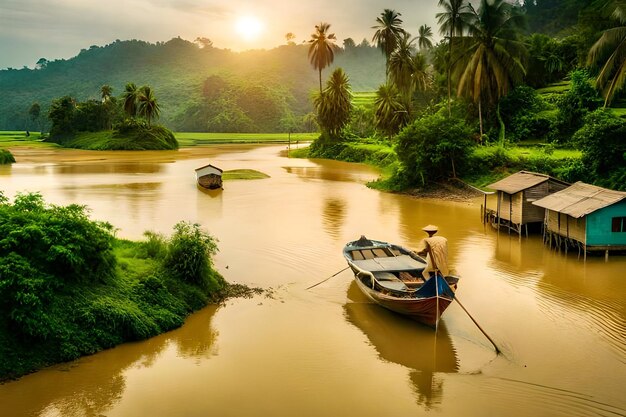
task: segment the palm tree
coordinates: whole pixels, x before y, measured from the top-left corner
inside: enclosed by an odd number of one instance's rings
[[[388,63],[391,55],[397,46],[401,35],[405,33],[405,31],[401,26],[403,22],[400,18],[402,14],[390,9],[385,9],[375,21],[379,24],[371,28],[376,30],[372,42],[379,47],[385,56],[388,70]]]
[[[419,27],[417,39],[420,50],[429,49],[433,47],[432,39],[433,35],[431,27],[423,25]]]
[[[408,123],[409,117],[408,111],[402,102],[402,98],[394,84],[385,84],[380,86],[376,93],[376,98],[374,103],[375,113],[375,123],[377,129],[387,135],[390,140],[394,134],[398,133],[402,127]]]
[[[522,62],[526,53],[524,45],[517,37],[518,32],[523,27],[524,19],[518,8],[512,5],[505,0],[481,0],[478,12],[470,3],[468,7],[473,15],[468,27],[470,37],[464,45],[455,64],[454,72],[459,75],[458,88],[458,95],[464,95],[470,98],[478,105],[481,137],[483,133],[482,112],[482,102],[492,106],[516,84],[522,81],[525,74],[525,68]]]
[[[151,87],[147,86],[140,87],[139,93],[137,97],[137,114],[143,117],[147,120],[148,126],[152,125],[151,124],[151,120],[159,117],[160,113],[160,107],[152,91]]]
[[[130,117],[134,117],[137,113],[137,101],[139,93],[137,86],[134,83],[130,82],[126,84],[124,92],[122,95],[123,103],[123,108],[126,114]]]
[[[416,52],[412,58],[412,79],[414,90],[423,92],[429,89],[431,80],[430,74],[428,72],[428,63],[426,57],[422,53]]]
[[[318,115],[318,119],[320,126],[332,136],[338,136],[341,131],[349,121],[353,107],[351,89],[348,78],[342,68],[337,68],[331,75],[323,92],[315,97],[314,102]]]
[[[604,31],[599,39],[591,48],[588,57],[588,65],[595,65],[603,61],[604,63],[596,79],[596,87],[602,91],[605,98],[604,108],[610,103],[615,94],[622,89],[626,81],[626,25],[626,2],[622,1],[616,1],[612,4],[614,8],[613,17],[619,21],[622,26],[615,27]]]
[[[396,86],[399,93],[404,97],[410,98],[413,92],[414,85],[412,80],[413,68],[413,56],[414,48],[413,43],[415,39],[411,39],[410,34],[405,32],[400,37],[396,49],[392,52],[388,62],[388,73],[390,81]]]
[[[442,7],[446,10],[441,13],[437,13],[436,17],[440,26],[440,33],[448,38],[448,58],[447,73],[448,95],[448,113],[451,114],[451,97],[452,93],[451,78],[452,56],[452,46],[454,37],[462,37],[467,21],[471,18],[471,14],[468,9],[468,7],[464,0],[439,0],[438,6]]]
[[[106,85],[106,84],[101,87],[101,94],[102,102],[104,103],[110,100],[112,93],[112,88],[110,85]]]
[[[405,107],[410,108],[410,104],[413,93],[417,90],[424,91],[428,88],[429,78],[427,71],[427,63],[425,57],[415,50],[413,43],[416,40],[410,38],[410,34],[405,33],[401,37],[396,50],[392,54],[389,61],[389,77],[391,82],[396,86],[399,93],[402,96]]]
[[[319,71],[319,77],[320,95],[322,92],[322,70],[331,64],[334,59],[334,52],[337,47],[335,43],[336,38],[334,33],[330,34],[328,32],[330,24],[321,22],[320,24],[315,26],[315,33],[312,34],[309,44],[308,56],[313,67]]]

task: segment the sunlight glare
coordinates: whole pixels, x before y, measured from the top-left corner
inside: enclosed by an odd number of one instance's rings
[[[256,39],[263,29],[263,25],[261,21],[257,18],[252,16],[243,16],[238,19],[235,26],[237,32],[244,40],[249,41]]]

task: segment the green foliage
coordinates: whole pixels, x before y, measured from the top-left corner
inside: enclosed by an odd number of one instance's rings
[[[374,116],[374,112],[371,104],[354,105],[351,117],[346,129],[349,134],[362,138],[373,136],[375,132]]]
[[[549,135],[553,127],[553,122],[546,117],[546,114],[541,112],[546,106],[541,98],[533,88],[526,86],[518,86],[500,101],[500,113],[506,126],[507,140],[516,142],[522,140],[543,138]]]
[[[178,39],[168,42],[150,43],[136,40],[116,41],[106,46],[89,48],[73,58],[47,61],[47,65],[36,69],[0,70],[0,129],[25,130],[29,128],[28,110],[34,102],[40,103],[42,115],[47,114],[51,101],[70,92],[79,101],[102,98],[100,88],[103,84],[110,85],[114,92],[123,92],[127,80],[135,80],[139,86],[149,83],[158,93],[159,104],[163,108],[158,122],[169,128],[182,131],[206,131],[208,118],[192,109],[192,104],[203,100],[203,80],[213,74],[219,74],[236,84],[248,83],[265,86],[272,92],[272,96],[282,97],[297,120],[312,110],[309,95],[312,89],[318,90],[318,72],[312,71],[307,56],[308,45],[301,44],[290,46],[285,45],[269,50],[254,50],[238,52],[217,48],[200,48],[195,44]],[[345,52],[337,50],[334,63],[327,70],[342,67],[349,74],[353,88],[365,91],[375,89],[385,78],[384,58],[377,50],[366,43],[355,47]],[[279,127],[268,122],[264,127],[255,127],[256,132],[275,132]],[[261,107],[260,103],[250,99],[248,106]]]
[[[559,136],[555,139],[559,142],[564,142],[578,129],[582,126],[585,115],[591,110],[596,109],[602,102],[597,92],[593,87],[591,83],[591,78],[586,70],[575,70],[570,74],[571,80],[571,88],[559,98],[557,105],[558,111],[556,123],[556,127]]]
[[[543,87],[549,84],[562,80],[565,76],[576,68],[578,63],[578,51],[580,39],[576,36],[569,36],[563,39],[553,38],[540,33],[534,33],[525,40],[529,54],[528,66],[525,80],[531,87],[538,88]]]
[[[347,145],[344,141],[345,138],[337,138],[333,137],[323,132],[315,141],[313,141],[309,147],[309,157],[314,158],[336,159],[337,155],[340,155]]]
[[[272,80],[264,78],[241,79],[231,76],[212,75],[205,79],[202,88],[202,96],[190,103],[185,103],[186,108],[175,117],[174,125],[177,130],[190,131],[226,132],[251,132],[302,131],[303,127],[293,115],[290,105],[295,99],[288,89]],[[284,126],[286,120],[293,120],[292,126]]]
[[[583,153],[582,162],[598,185],[621,190],[626,190],[626,184],[623,180],[626,169],[626,143],[624,139],[626,135],[626,121],[617,117],[607,110],[600,109],[589,114],[585,119],[584,126],[575,133],[572,139],[579,146]]]
[[[15,162],[15,159],[13,155],[9,150],[5,149],[0,149],[0,165],[5,164],[10,164]]]
[[[226,287],[224,280],[213,268],[209,257],[217,250],[214,239],[194,225],[179,222],[171,239],[147,231],[145,242],[132,242],[113,239],[111,225],[88,220],[85,208],[78,206],[57,207],[47,205],[39,194],[18,195],[12,204],[0,191],[0,380],[18,376],[49,364],[74,359],[126,341],[143,339],[182,325],[186,315],[204,305]]]
[[[342,69],[338,67],[331,75],[324,90],[314,98],[314,103],[318,117],[318,122],[323,131],[328,132],[329,136],[337,137],[343,129],[349,122],[353,106],[352,107],[349,79]]]
[[[447,111],[442,109],[433,114],[427,114],[407,126],[397,137],[396,153],[402,165],[396,176],[412,186],[422,186],[428,183],[456,175],[456,171],[461,171],[472,148],[471,130],[464,121],[456,118],[447,117]]]
[[[210,257],[217,252],[216,240],[207,233],[202,230],[198,224],[193,224],[186,222],[179,222],[174,226],[175,232],[169,242],[169,246],[165,260],[165,266],[171,274],[182,281],[208,289],[212,291],[217,290],[224,284],[218,275],[214,274]]]
[[[0,312],[8,318],[10,326],[17,332],[26,336],[42,338],[48,337],[54,329],[54,324],[45,308],[53,292],[60,291],[67,285],[96,285],[110,282],[114,276],[116,261],[112,253],[112,228],[109,224],[89,220],[84,207],[75,205],[63,207],[47,206],[39,194],[19,194],[12,205],[5,201],[0,207],[0,298],[2,303]]]
[[[53,101],[48,114],[48,117],[52,123],[52,127],[50,133],[51,138],[56,138],[63,137],[74,132],[75,128],[73,123],[75,107],[75,99],[69,96],[65,96],[54,100]]]
[[[403,102],[402,97],[395,85],[391,84],[384,84],[379,87],[376,93],[376,98],[374,104],[374,117],[377,130],[384,134],[390,139],[402,129],[408,122],[410,118],[408,108]]]
[[[110,130],[97,132],[86,132],[76,133],[63,139],[62,142],[63,147],[93,150],[167,150],[178,149],[178,143],[173,133],[165,127],[157,125],[148,126],[146,122],[136,119],[127,119],[115,126],[114,130]]]

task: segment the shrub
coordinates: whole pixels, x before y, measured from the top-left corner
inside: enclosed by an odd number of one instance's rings
[[[0,165],[13,163],[15,162],[15,158],[14,157],[10,151],[5,149],[0,149]]]
[[[396,153],[402,165],[397,174],[406,178],[406,183],[412,185],[424,185],[430,182],[455,175],[457,171],[462,170],[473,147],[470,129],[463,120],[447,116],[447,112],[440,109],[437,113],[426,115],[404,128],[397,137]]]
[[[314,158],[319,158],[334,159],[343,152],[347,145],[342,137],[338,139],[332,137],[326,133],[322,133],[315,141],[313,141],[309,147],[309,157]]]
[[[623,139],[626,135],[626,121],[616,116],[608,110],[600,109],[589,114],[584,121],[584,126],[575,133],[572,139],[583,152],[582,162],[586,166],[592,177],[598,184],[612,188],[625,189],[626,185],[618,180],[624,175],[619,171],[624,169],[626,162],[626,143]]]
[[[583,121],[588,112],[599,107],[601,100],[596,89],[591,85],[592,79],[586,70],[575,70],[570,74],[571,80],[571,88],[559,98],[557,106],[558,110],[555,126],[558,132],[554,139],[559,142],[567,142],[573,133],[583,125]]]
[[[175,232],[169,242],[168,251],[165,260],[165,265],[168,271],[179,280],[210,290],[216,290],[222,287],[224,283],[222,278],[212,269],[212,262],[210,257],[217,252],[216,240],[210,235],[202,230],[198,224],[192,224],[188,222],[179,222],[174,226]]]

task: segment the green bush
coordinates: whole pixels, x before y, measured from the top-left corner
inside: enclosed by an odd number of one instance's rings
[[[214,239],[194,225],[179,222],[171,239],[147,231],[145,243],[114,239],[110,224],[88,220],[85,207],[73,205],[62,207],[47,205],[39,194],[19,194],[12,203],[0,192],[0,380],[15,377],[50,364],[74,359],[126,341],[143,339],[182,325],[187,314],[204,306],[228,287],[220,274],[213,269],[210,257],[217,249]]]
[[[202,230],[198,224],[193,224],[186,222],[179,222],[174,226],[175,232],[169,241],[169,245],[165,261],[165,265],[168,271],[174,276],[182,281],[211,290],[217,290],[222,287],[224,283],[222,278],[218,274],[214,274],[210,257],[217,252],[217,247],[215,239],[207,233]]]
[[[433,114],[427,114],[405,127],[397,137],[396,150],[401,166],[396,174],[402,177],[395,182],[415,186],[422,186],[433,181],[450,177],[463,170],[474,144],[471,138],[471,130],[462,119],[447,116],[447,110],[442,109]]]
[[[621,181],[626,164],[626,143],[624,139],[626,135],[626,121],[616,116],[608,110],[600,109],[591,113],[585,118],[583,127],[576,132],[572,139],[583,152],[582,162],[586,167],[595,183],[603,186],[622,190],[626,189],[626,183]]]
[[[557,105],[558,111],[555,126],[558,133],[554,136],[554,140],[561,143],[566,143],[578,128],[582,127],[585,116],[591,111],[599,107],[602,101],[597,91],[592,85],[592,80],[589,74],[586,70],[576,70],[571,72],[571,88],[559,98]]]
[[[8,164],[16,162],[14,157],[10,151],[5,149],[0,149],[0,165],[4,164]]]
[[[344,141],[344,138],[334,138],[326,133],[322,133],[319,138],[313,141],[309,147],[309,158],[316,158],[335,159],[343,152],[347,145]]]

